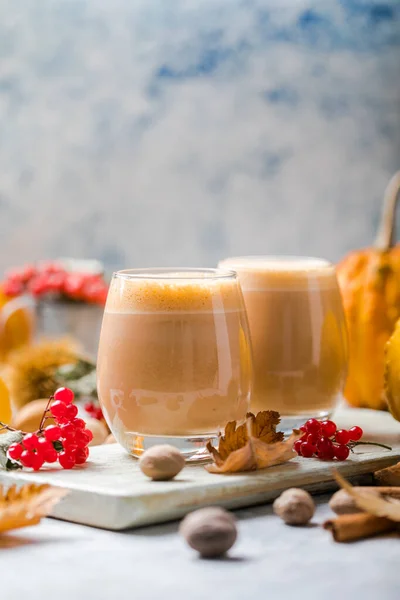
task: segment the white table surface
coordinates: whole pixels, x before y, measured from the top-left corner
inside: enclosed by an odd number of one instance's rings
[[[0,536],[0,600],[33,600],[47,598],[54,600],[155,600],[160,599],[215,600],[400,600],[400,538],[392,536],[370,539],[350,544],[338,544],[333,541],[330,533],[317,526],[332,514],[327,504],[328,496],[315,497],[318,504],[312,527],[290,528],[272,514],[271,506],[261,506],[237,511],[239,539],[227,558],[222,560],[201,560],[184,542],[177,533],[178,523],[173,523],[120,533],[106,531],[45,518],[39,526]],[[357,421],[368,432],[369,436],[384,439],[387,443],[399,441],[400,425],[387,414],[365,411],[365,418]],[[351,410],[337,413],[335,420],[343,426],[353,424]],[[29,596],[21,597],[28,590]]]
[[[123,599],[140,600],[168,598],[196,600],[221,599],[225,600],[259,598],[263,600],[287,599],[350,600],[398,600],[400,596],[400,539],[395,537],[376,538],[349,544],[338,544],[333,541],[330,533],[317,526],[297,528],[287,526],[271,513],[271,506],[237,511],[239,539],[225,560],[202,560],[187,546],[177,533],[177,523],[120,533],[115,533],[48,519],[38,526],[0,538],[0,561],[1,597],[7,600],[21,600],[23,591],[30,590],[29,599],[49,597],[59,600]],[[321,497],[313,522],[320,523],[331,514],[325,497]]]

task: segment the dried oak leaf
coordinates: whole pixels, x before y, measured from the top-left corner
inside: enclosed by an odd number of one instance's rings
[[[357,490],[336,471],[335,470],[334,475],[336,480],[342,488],[344,488],[353,499],[358,508],[372,515],[379,517],[385,517],[395,522],[400,522],[400,501],[396,499],[387,497],[387,499],[375,493],[358,488]]]
[[[0,485],[0,534],[10,530],[35,525],[39,523],[41,519],[49,514],[53,506],[63,497],[69,492],[60,488],[52,487],[48,485],[27,484],[18,489],[15,485],[11,487],[6,491],[4,487]]]
[[[255,415],[251,413],[246,414],[246,422],[238,427],[235,421],[228,423],[223,436],[220,436],[218,450],[208,441],[207,448],[214,460],[214,464],[207,466],[207,470],[212,473],[229,473],[261,469],[286,462],[297,455],[293,450],[293,444],[302,436],[301,432],[296,431],[284,442],[284,434],[275,430],[280,421],[280,413],[273,411],[262,411]]]

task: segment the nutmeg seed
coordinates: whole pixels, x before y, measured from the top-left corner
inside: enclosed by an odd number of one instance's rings
[[[145,451],[139,460],[139,466],[141,470],[145,475],[154,480],[159,481],[169,480],[175,477],[183,468],[185,464],[185,459],[178,449],[173,446],[165,444],[154,446]]]
[[[351,497],[345,489],[339,489],[331,498],[329,502],[329,506],[333,512],[339,515],[348,514],[354,514],[364,512],[358,508],[352,496]],[[375,494],[379,496],[379,493]],[[359,488],[353,488],[356,489],[361,489]]]
[[[93,435],[93,439],[88,446],[97,446],[103,444],[106,439],[108,435],[108,431],[106,427],[103,422],[93,418],[86,419],[86,427],[91,431]]]
[[[297,488],[291,488],[285,491],[273,502],[273,510],[286,524],[295,525],[303,525],[309,522],[313,516],[315,511],[315,504],[310,494],[304,490]]]
[[[217,557],[223,555],[232,547],[236,540],[237,536],[237,529],[234,516],[230,513],[222,508],[218,507],[209,507],[197,510],[187,515],[183,520],[180,525],[179,531],[190,547],[199,552],[202,557],[207,558]]]
[[[27,432],[34,432],[38,430],[44,412],[48,404],[48,399],[38,399],[25,404],[16,414],[11,425],[17,429]],[[50,415],[46,421],[46,425],[55,424],[54,420]]]

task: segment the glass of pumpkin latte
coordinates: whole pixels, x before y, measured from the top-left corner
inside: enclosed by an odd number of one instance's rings
[[[232,269],[237,273],[242,289],[249,322],[254,364],[254,385],[251,401],[252,412],[270,409],[278,411],[282,418],[282,428],[287,431],[299,426],[312,417],[321,419],[328,418],[341,395],[347,371],[347,335],[343,308],[334,265],[326,261],[314,258],[257,256],[232,258],[221,261],[218,267]]]
[[[241,290],[235,273],[220,269],[139,269],[116,272],[113,276],[104,313],[98,356],[98,385],[99,399],[107,422],[117,441],[132,454],[138,456],[146,449],[156,444],[167,443],[174,445],[190,460],[200,460],[206,456],[205,446],[208,440],[213,440],[229,421],[244,419],[249,406],[252,378],[252,361],[247,320]]]

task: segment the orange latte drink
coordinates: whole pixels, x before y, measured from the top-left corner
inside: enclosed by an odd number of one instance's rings
[[[103,320],[98,357],[98,393],[105,417],[115,437],[129,452],[138,455],[146,448],[157,443],[172,443],[188,456],[201,457],[206,441],[215,437],[228,421],[244,419],[249,404],[252,369],[248,330],[242,295],[235,274],[220,270],[186,270],[155,269],[122,271],[115,274],[111,283]]]
[[[254,362],[254,386],[251,402],[252,412],[268,409],[278,410],[283,418],[283,424],[289,428],[300,425],[309,417],[325,418],[331,413],[343,389],[347,368],[347,337],[343,309],[334,266],[320,259],[281,257],[243,257],[223,260],[219,265],[223,268],[228,268],[236,271],[242,288],[249,322]]]

